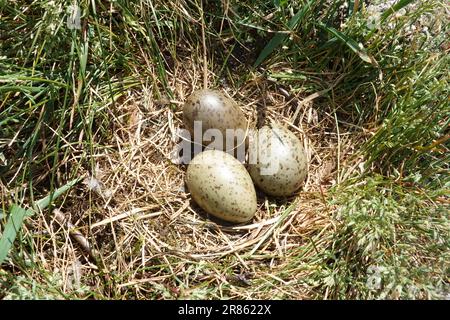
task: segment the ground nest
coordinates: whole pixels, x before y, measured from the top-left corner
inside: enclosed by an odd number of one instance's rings
[[[322,234],[333,232],[334,226],[331,216],[334,210],[325,200],[328,189],[359,168],[353,156],[353,135],[344,128],[337,127],[334,116],[325,109],[319,110],[315,98],[292,94],[257,74],[238,89],[227,86],[217,88],[236,100],[254,126],[273,120],[286,126],[302,140],[310,161],[309,176],[300,191],[289,199],[275,199],[258,192],[258,209],[253,221],[242,225],[227,224],[209,216],[193,202],[184,182],[186,166],[171,162],[170,154],[178,142],[177,128],[182,128],[182,105],[188,94],[201,87],[199,79],[201,72],[182,72],[186,78],[173,75],[170,85],[176,99],[154,99],[151,89],[142,84],[142,90],[131,91],[126,99],[116,102],[113,112],[115,116],[111,138],[107,145],[91,158],[95,172],[86,169],[84,179],[69,195],[60,209],[66,220],[70,220],[74,227],[71,238],[66,224],[56,220],[39,224],[39,228],[48,230],[53,236],[41,245],[42,255],[59,270],[68,289],[83,286],[119,293],[125,297],[186,298],[218,297],[257,298],[297,298],[308,297],[308,293],[314,285],[303,283],[302,279],[311,269],[292,265],[291,255],[300,255],[301,249],[314,246],[314,250],[304,250],[305,255],[317,253],[326,241]],[[87,241],[85,248],[75,241],[74,232]],[[349,168],[345,173],[341,167]]]

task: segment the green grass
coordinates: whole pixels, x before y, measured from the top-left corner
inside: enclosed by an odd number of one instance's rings
[[[267,81],[270,91],[282,86],[302,97],[323,92],[314,102],[319,116],[333,115],[337,122],[326,129],[344,131],[354,135],[354,159],[339,165],[342,173],[355,161],[361,161],[361,169],[327,192],[325,202],[332,210],[333,231],[312,233],[305,247],[291,250],[283,268],[272,270],[255,267],[266,276],[256,280],[253,293],[270,292],[279,282],[267,274],[287,282],[291,281],[301,297],[318,298],[398,298],[411,299],[442,298],[449,293],[449,197],[449,96],[448,17],[443,16],[445,1],[400,1],[382,14],[379,29],[367,28],[368,12],[361,1],[230,1],[227,10],[217,1],[202,5],[194,0],[146,1],[118,1],[106,6],[102,1],[81,1],[81,30],[69,30],[66,25],[67,11],[64,1],[37,0],[32,2],[18,1],[0,3],[0,249],[0,257],[9,255],[0,267],[0,298],[175,298],[175,294],[163,284],[155,284],[138,292],[116,287],[140,270],[130,270],[130,274],[104,276],[101,269],[97,278],[85,279],[81,290],[64,289],[52,270],[40,262],[31,263],[41,242],[51,241],[44,236],[34,234],[34,224],[44,220],[45,213],[25,219],[11,250],[5,245],[17,207],[28,208],[84,172],[94,173],[96,169],[94,156],[107,150],[112,152],[111,139],[118,117],[117,108],[129,95],[148,87],[154,99],[180,99],[170,84],[174,71],[189,60],[204,69],[202,28],[205,38],[210,87],[229,86],[237,91],[254,76]],[[221,287],[219,280],[206,277],[204,281],[188,285],[179,279],[173,279],[170,285],[181,290],[181,294],[195,298],[225,297],[236,289],[227,284]],[[230,255],[223,261],[189,266],[188,275],[211,269],[224,270],[240,261]],[[171,261],[152,264],[150,272],[165,275],[180,261],[170,256]],[[419,29],[424,20],[430,21],[426,32]],[[395,14],[404,7],[409,9],[404,15]],[[63,205],[62,196],[55,205]],[[411,32],[410,25],[419,28]]]

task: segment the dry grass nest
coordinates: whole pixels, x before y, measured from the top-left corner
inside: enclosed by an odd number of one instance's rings
[[[169,75],[169,85],[176,98],[169,101],[153,99],[154,89],[143,84],[140,91],[130,91],[125,99],[115,103],[111,140],[87,161],[94,164],[95,172],[85,169],[85,179],[66,198],[56,218],[43,217],[34,222],[36,231],[51,235],[38,243],[38,253],[49,269],[63,274],[63,283],[68,290],[76,286],[88,285],[92,291],[101,290],[112,297],[157,298],[201,298],[206,297],[227,298],[308,298],[315,285],[302,282],[305,275],[314,271],[314,265],[302,266],[302,259],[317,254],[328,241],[325,235],[333,232],[334,226],[331,217],[335,209],[327,204],[325,198],[330,187],[346,178],[354,170],[358,170],[358,162],[353,155],[356,135],[345,128],[337,128],[334,116],[326,110],[317,111],[316,96],[306,97],[300,93],[292,94],[255,74],[242,87],[223,86],[220,90],[237,101],[253,125],[273,120],[286,126],[302,140],[310,160],[310,168],[307,180],[299,192],[288,199],[275,199],[258,192],[258,209],[253,221],[243,225],[231,225],[213,219],[194,203],[184,183],[186,166],[172,163],[168,157],[178,141],[177,128],[182,128],[182,107],[187,95],[202,87],[202,70],[191,60]],[[77,159],[72,159],[72,166],[77,166]],[[211,72],[208,80],[215,79]]]

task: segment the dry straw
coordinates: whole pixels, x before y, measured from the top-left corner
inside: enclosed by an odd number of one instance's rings
[[[239,91],[223,87],[224,92],[238,102],[253,126],[258,118],[259,106],[265,105],[263,122],[275,121],[284,125],[302,139],[310,161],[309,175],[300,193],[288,199],[275,199],[258,192],[258,210],[253,221],[244,225],[226,225],[209,216],[194,203],[184,185],[185,165],[175,165],[168,159],[177,141],[176,128],[182,128],[182,107],[184,99],[201,84],[203,65],[190,61],[175,73],[184,77],[172,76],[171,88],[177,98],[171,101],[173,108],[152,99],[151,90],[143,84],[142,91],[131,92],[116,108],[110,147],[92,157],[97,169],[65,203],[62,213],[72,222],[64,222],[61,211],[56,211],[56,219],[65,232],[61,232],[53,225],[42,224],[39,229],[45,229],[52,234],[53,258],[49,257],[47,248],[51,243],[42,243],[42,258],[62,268],[72,268],[73,264],[60,257],[62,253],[70,253],[73,262],[86,261],[78,267],[83,275],[97,282],[95,275],[101,269],[107,280],[114,274],[120,276],[119,283],[110,287],[112,291],[129,292],[144,297],[149,288],[172,288],[174,279],[181,281],[185,290],[170,292],[172,296],[189,297],[191,284],[203,281],[214,284],[216,297],[222,297],[220,287],[229,284],[228,295],[240,298],[271,298],[273,293],[264,289],[274,283],[282,284],[275,291],[298,299],[310,289],[298,279],[312,270],[295,270],[288,282],[276,276],[286,268],[288,255],[297,255],[299,248],[311,246],[311,239],[334,230],[330,217],[333,210],[324,202],[324,194],[336,181],[337,161],[347,161],[353,150],[350,136],[339,130],[327,132],[334,120],[331,115],[320,119],[314,104],[314,97],[297,97],[268,83],[263,91],[260,84],[266,80],[255,75]],[[324,245],[327,237],[322,237],[308,253],[313,255]],[[259,284],[250,290],[241,292],[235,288],[255,281]],[[74,247],[71,237],[79,244]],[[61,266],[58,261],[66,261]]]

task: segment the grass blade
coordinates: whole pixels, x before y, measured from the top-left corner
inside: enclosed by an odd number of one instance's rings
[[[274,36],[264,48],[254,63],[254,67],[256,67],[262,63],[271,53],[279,47],[289,34],[283,33],[279,33]],[[288,24],[290,30],[295,28],[305,15],[309,9],[312,2],[313,1],[309,1],[296,15],[292,17]]]
[[[382,22],[386,20],[389,16],[403,8],[413,2],[415,0],[400,0],[384,12],[383,13],[381,16],[381,20]]]
[[[36,212],[31,209],[25,209],[15,204],[13,204],[11,208],[9,218],[5,226],[2,236],[0,240],[0,265],[2,264],[12,246],[16,237],[22,226],[24,218],[27,216],[31,216]],[[49,206],[52,200],[57,198],[63,194],[67,191],[74,185],[82,179],[80,178],[71,181],[65,185],[59,188],[53,193],[38,201],[35,204],[36,209],[42,210]]]
[[[44,198],[40,200],[36,201],[35,206],[36,204],[36,209],[41,210],[42,210],[49,206],[51,202],[54,198],[55,199],[59,197],[66,192],[82,179],[83,178],[78,178],[72,180],[63,186],[55,190],[55,191]]]
[[[329,27],[319,22],[319,26],[336,37],[336,38],[344,43],[354,52],[364,61],[371,64],[376,66],[377,64],[376,60],[366,52],[367,51],[354,40],[343,33],[339,31],[332,27]]]
[[[23,223],[24,217],[32,210],[26,210],[16,205],[12,205],[11,212],[9,218],[7,222],[1,239],[0,240],[0,265],[2,264],[8,253],[16,237],[17,233],[21,228]]]
[[[394,13],[405,7],[415,0],[400,0],[382,13],[380,20],[380,25],[381,25]],[[373,29],[369,34],[367,37],[368,38],[372,37],[374,34],[376,30],[377,29]]]

